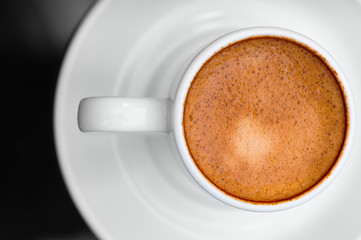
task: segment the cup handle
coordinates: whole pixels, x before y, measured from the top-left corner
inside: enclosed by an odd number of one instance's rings
[[[81,100],[78,111],[78,123],[79,129],[83,132],[153,132],[168,133],[168,116],[170,103],[170,99],[154,98],[129,98],[107,97],[89,97]]]

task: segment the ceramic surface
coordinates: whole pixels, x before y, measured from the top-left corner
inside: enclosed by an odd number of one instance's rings
[[[361,54],[361,31],[359,27],[361,20],[361,1],[234,1],[230,0],[218,1],[179,1],[153,0],[119,1],[109,0],[99,2],[90,13],[74,38],[66,56],[59,80],[55,106],[55,128],[57,149],[63,174],[74,201],[87,222],[101,239],[356,239],[361,240],[361,148],[361,128],[357,125],[353,148],[349,159],[340,175],[332,185],[316,198],[296,208],[274,213],[253,213],[233,208],[214,200],[185,177],[172,152],[168,137],[161,134],[84,134],[79,131],[76,119],[79,100],[91,96],[156,97],[169,97],[174,89],[172,82],[192,54],[214,38],[236,29],[254,26],[276,26],[295,30],[308,36],[326,48],[343,68],[353,92],[356,108],[356,116],[359,120],[361,109],[361,72],[358,61]]]

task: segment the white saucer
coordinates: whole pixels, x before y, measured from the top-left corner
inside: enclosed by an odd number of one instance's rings
[[[100,239],[225,239],[354,239],[361,240],[361,128],[357,125],[357,131],[350,157],[338,179],[321,194],[309,202],[293,209],[272,213],[252,213],[230,207],[210,198],[187,179],[171,154],[167,135],[137,134],[83,134],[77,128],[77,107],[81,98],[93,96],[169,97],[172,81],[193,53],[210,40],[232,30],[253,26],[275,26],[287,28],[303,33],[322,45],[336,58],[348,77],[356,101],[357,115],[361,114],[361,72],[360,66],[361,48],[361,1],[261,1],[217,0],[207,1],[132,0],[124,1],[110,0],[97,3],[84,22],[72,42],[63,65],[57,90],[55,109],[55,124],[56,142],[61,169],[72,197],[85,220]]]

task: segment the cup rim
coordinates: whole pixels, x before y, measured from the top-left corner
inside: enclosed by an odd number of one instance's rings
[[[177,149],[186,168],[195,181],[207,192],[217,199],[229,205],[240,209],[258,212],[268,212],[284,210],[300,205],[310,200],[322,192],[334,180],[341,170],[347,159],[350,151],[355,130],[355,110],[351,90],[348,84],[346,76],[334,58],[320,45],[306,36],[291,30],[275,27],[252,27],[234,31],[224,35],[216,39],[200,51],[193,59],[182,76],[174,101],[172,117],[173,132]],[[326,176],[315,186],[298,196],[291,199],[274,203],[252,203],[251,201],[241,200],[226,194],[217,187],[210,183],[197,167],[189,152],[183,130],[183,121],[184,105],[188,91],[193,79],[199,70],[208,59],[223,48],[233,43],[246,39],[254,37],[259,37],[263,36],[284,37],[306,46],[316,52],[326,60],[327,64],[334,70],[337,75],[345,96],[346,105],[348,112],[348,127],[342,151],[340,156],[328,175]]]

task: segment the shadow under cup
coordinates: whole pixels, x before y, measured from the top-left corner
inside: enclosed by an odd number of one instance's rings
[[[354,125],[353,104],[345,76],[336,62],[327,51],[310,39],[293,31],[277,28],[260,27],[240,30],[228,34],[214,41],[198,54],[191,63],[183,76],[175,101],[174,135],[179,152],[187,169],[199,185],[214,197],[231,206],[252,211],[276,211],[290,208],[301,204],[311,199],[323,191],[338,174],[344,164],[351,146],[351,142]],[[333,92],[338,92],[338,104],[334,103]]]

